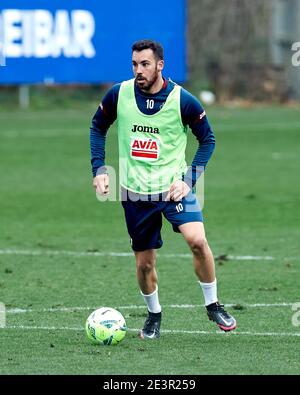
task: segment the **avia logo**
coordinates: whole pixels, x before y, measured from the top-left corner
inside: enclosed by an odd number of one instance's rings
[[[149,150],[156,150],[158,149],[156,141],[148,140],[134,140],[134,142],[132,148],[142,149]]]
[[[158,134],[160,133],[158,128],[154,128],[149,126],[135,125],[133,125],[132,132],[140,132],[151,133]]]
[[[159,157],[159,141],[155,139],[144,139],[132,138],[131,143],[131,157],[137,160],[143,160],[150,161],[157,160]]]

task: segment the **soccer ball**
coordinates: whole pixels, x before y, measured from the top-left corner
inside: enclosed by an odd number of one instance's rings
[[[115,309],[108,307],[102,307],[92,312],[87,319],[85,328],[88,339],[94,343],[98,343],[105,345],[115,345],[124,339],[127,329],[125,320],[123,316],[120,312]]]

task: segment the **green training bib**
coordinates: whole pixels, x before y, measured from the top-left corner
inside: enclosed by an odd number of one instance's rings
[[[181,119],[180,102],[180,86],[176,85],[169,95],[164,105],[156,114],[150,115],[143,114],[139,109],[136,102],[134,88],[134,79],[122,82],[119,93],[117,110],[118,128],[119,154],[119,163],[120,185],[125,188],[136,193],[147,194],[154,194],[168,191],[171,183],[178,179],[182,179],[182,175],[186,173],[187,169],[187,165],[185,159],[185,152],[187,140],[187,129],[183,124]]]

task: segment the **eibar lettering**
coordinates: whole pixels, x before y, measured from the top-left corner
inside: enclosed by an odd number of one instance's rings
[[[159,128],[155,128],[150,126],[134,125],[133,124],[132,132],[139,132],[150,133],[159,134]]]
[[[61,56],[68,58],[78,58],[82,56],[86,58],[92,58],[96,56],[96,50],[92,41],[95,33],[96,25],[94,16],[90,11],[81,9],[75,9],[71,11],[62,9],[58,9],[54,13],[46,9],[29,10],[25,9],[5,9],[0,11],[0,42],[3,35],[3,44],[5,48],[5,54],[6,58],[15,58],[26,57],[44,58],[48,57],[57,58]]]
[[[131,381],[115,381],[112,379],[109,380],[111,381],[105,381],[103,387],[104,390],[130,390],[130,392],[134,392],[136,388],[137,384],[137,382]]]

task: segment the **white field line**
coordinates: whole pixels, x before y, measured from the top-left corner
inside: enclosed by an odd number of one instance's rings
[[[70,129],[54,128],[48,129],[44,128],[37,131],[31,130],[7,130],[0,133],[0,138],[30,138],[61,137],[81,136],[82,135],[83,137],[86,131],[85,128],[74,128]]]
[[[132,252],[116,252],[102,251],[104,252],[96,251],[77,251],[55,250],[32,250],[4,249],[0,249],[0,255],[21,255],[36,256],[51,255],[49,256],[57,255],[55,256],[63,255],[75,257],[84,257],[88,256],[95,257],[105,257],[109,256],[114,257],[132,257],[134,256]],[[273,260],[277,258],[271,256],[263,256],[241,255],[225,255],[223,260],[243,260],[247,261],[256,260]],[[166,253],[164,254],[158,254],[158,258],[160,256],[166,258],[187,258],[189,259],[193,256],[189,253],[181,253],[176,254]],[[297,257],[288,257],[289,260],[293,260],[298,259]]]
[[[11,314],[33,313],[54,312],[70,312],[91,310],[92,311],[100,307],[95,306],[93,307],[82,306],[77,306],[73,307],[64,307],[50,308],[36,309],[10,308],[6,309],[6,313]],[[272,303],[274,304],[260,303],[251,304],[243,303],[226,303],[226,307],[241,306],[247,308],[257,308],[290,307],[296,303],[290,302],[283,302],[281,303]],[[191,309],[204,307],[204,304],[172,304],[170,305],[164,305],[163,308],[187,309]],[[124,310],[145,309],[145,305],[128,305],[126,306],[116,306],[115,308],[120,310]]]
[[[34,330],[58,330],[83,331],[86,329],[83,327],[54,327],[48,326],[50,327],[42,326],[25,326],[21,325],[17,326],[13,325],[11,326],[7,326],[1,329],[11,329]],[[286,332],[262,332],[240,331],[230,332],[230,335],[234,335],[259,336],[270,336],[295,337],[299,337],[300,333]],[[220,330],[216,331],[204,331],[190,330],[192,331],[184,330],[172,330],[162,329],[161,333],[182,334],[186,334],[209,335],[229,335]],[[140,329],[133,328],[129,328],[128,331],[138,333]]]
[[[79,127],[65,129],[61,128],[45,128],[37,130],[26,130],[21,132],[17,129],[8,129],[0,133],[0,137],[20,137],[24,138],[29,137],[37,137],[41,138],[46,137],[53,137],[69,135],[75,133],[83,135],[86,134],[87,127],[77,128]],[[278,122],[266,122],[262,123],[252,123],[242,127],[245,130],[249,132],[263,131],[267,128],[274,130],[282,130],[285,126],[285,124]],[[220,124],[216,123],[214,126],[222,132],[235,132],[237,124],[236,123],[230,124]],[[294,128],[298,130],[299,126],[299,122],[289,122],[289,128]],[[31,116],[27,119],[33,119]],[[241,128],[241,125],[238,126],[240,130]]]
[[[260,124],[258,123],[253,123],[245,125],[239,125],[239,129],[241,130],[242,129],[247,131],[248,132],[265,131],[266,128],[269,128],[273,130],[281,130],[283,126],[283,124],[279,122],[265,122]],[[235,132],[236,130],[237,125],[236,123],[228,124],[220,124],[216,123],[214,126],[216,130],[217,128],[221,133],[224,132]],[[298,130],[299,126],[299,122],[293,122],[289,123],[289,128],[294,128]]]

